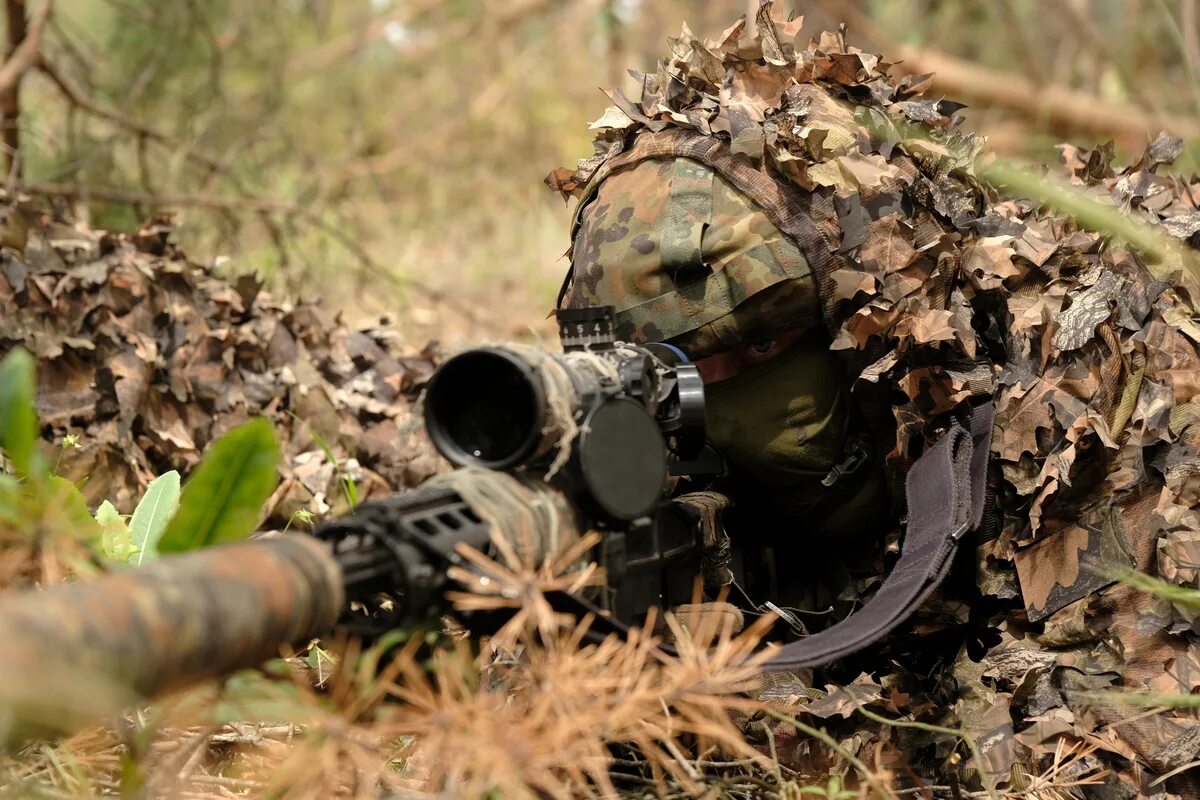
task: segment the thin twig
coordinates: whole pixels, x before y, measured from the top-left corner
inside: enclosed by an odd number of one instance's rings
[[[53,197],[84,201],[95,201],[154,207],[202,208],[213,210],[236,210],[295,214],[301,211],[299,206],[290,202],[268,198],[246,197],[225,197],[217,195],[159,195],[154,193],[106,187],[33,181],[20,181],[11,186],[13,190]]]
[[[326,233],[358,259],[360,263],[372,273],[386,279],[402,288],[413,288],[458,314],[473,325],[482,326],[483,322],[471,309],[440,290],[410,276],[400,276],[379,262],[357,241],[345,233],[314,214],[302,211],[299,215],[301,219]]]
[[[764,713],[780,721],[793,726],[801,733],[819,740],[853,766],[864,780],[883,797],[891,797],[891,790],[882,783],[872,770],[863,762],[825,731],[806,724],[796,718],[770,708],[763,708]]]
[[[1000,800],[992,778],[986,770],[982,754],[976,742],[967,734],[960,730],[928,723],[916,721],[890,719],[871,711],[863,706],[857,699],[850,695],[850,699],[855,703],[858,712],[869,719],[891,727],[908,728],[959,738],[966,745],[977,765],[979,773],[984,782],[985,791],[992,800]]]
[[[1186,62],[1193,75],[1200,75],[1200,14],[1197,10],[1197,0],[1182,0],[1180,14],[1180,26],[1184,39],[1184,51]]]
[[[0,68],[0,92],[14,88],[26,71],[37,65],[40,59],[40,48],[42,37],[53,7],[53,0],[44,0],[36,15],[32,18],[25,37],[11,55]]]
[[[199,164],[209,170],[222,171],[222,164],[214,158],[194,151],[183,142],[175,137],[132,118],[114,109],[105,106],[90,96],[78,85],[64,74],[52,63],[41,58],[37,65],[40,72],[48,78],[71,104],[90,114],[147,139],[178,151],[184,157]]]

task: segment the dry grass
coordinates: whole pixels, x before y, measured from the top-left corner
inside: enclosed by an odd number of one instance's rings
[[[382,648],[363,653],[353,641],[338,647],[331,674],[312,655],[276,663],[264,673],[243,673],[220,685],[206,685],[149,705],[107,729],[92,729],[60,743],[37,744],[2,766],[6,785],[17,791],[75,797],[145,788],[152,796],[375,797],[402,790],[432,796],[570,797],[615,794],[612,747],[620,745],[637,754],[647,779],[672,783],[693,797],[708,788],[700,762],[736,759],[769,775],[767,759],[747,743],[730,711],[750,712],[759,705],[742,694],[754,685],[761,626],[734,637],[711,624],[689,633],[669,616],[665,624],[680,648],[678,657],[664,657],[652,622],[625,641],[585,642],[586,625],[557,615],[529,613],[508,629],[506,647],[491,646],[478,656],[464,640],[425,659],[423,639],[413,639],[378,669]],[[474,607],[502,604],[518,589],[533,610],[546,607],[527,571],[512,570],[475,553],[470,560],[503,585],[495,594],[468,598]],[[564,587],[564,577],[545,570],[546,588]],[[574,563],[576,554],[558,563]]]

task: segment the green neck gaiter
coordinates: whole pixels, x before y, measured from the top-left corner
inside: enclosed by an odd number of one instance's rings
[[[841,368],[825,342],[807,336],[781,354],[734,377],[706,386],[706,426],[711,443],[725,456],[738,476],[751,482],[774,502],[776,509],[789,517],[800,517],[815,506],[829,491],[820,482],[843,457],[849,419],[849,408]]]

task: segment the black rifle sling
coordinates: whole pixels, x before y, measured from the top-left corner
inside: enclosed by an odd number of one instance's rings
[[[914,462],[905,484],[908,520],[901,557],[872,600],[845,620],[811,636],[781,647],[764,665],[765,671],[782,671],[827,665],[878,641],[907,619],[941,582],[952,563],[960,539],[980,524],[985,506],[988,457],[994,417],[994,405],[990,401],[973,409],[969,431],[956,421],[944,435]]]

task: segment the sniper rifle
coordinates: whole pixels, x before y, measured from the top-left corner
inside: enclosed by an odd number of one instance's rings
[[[559,592],[552,600],[559,609],[580,614],[599,609],[597,635],[636,621],[653,608],[688,602],[701,567],[702,543],[699,527],[682,507],[668,500],[669,475],[707,475],[721,470],[721,459],[705,444],[703,384],[696,367],[670,345],[635,346],[615,342],[611,307],[559,311],[562,354],[513,344],[470,349],[446,361],[432,376],[423,401],[427,431],[440,453],[458,468],[411,491],[368,503],[306,535],[267,537],[159,560],[148,566],[36,592],[15,593],[0,600],[0,637],[8,651],[0,666],[0,724],[13,742],[46,730],[67,730],[154,694],[260,664],[288,644],[301,645],[336,628],[370,639],[392,629],[436,626],[452,610],[445,593],[459,587],[449,575],[451,566],[470,569],[462,545],[494,555],[494,535],[507,535],[513,550],[535,563],[559,550],[569,533],[594,530],[603,533],[591,557],[606,567],[607,583],[587,599]],[[467,629],[484,634],[503,624],[504,616],[494,611],[456,614]],[[520,520],[535,506],[538,516],[520,531]]]

